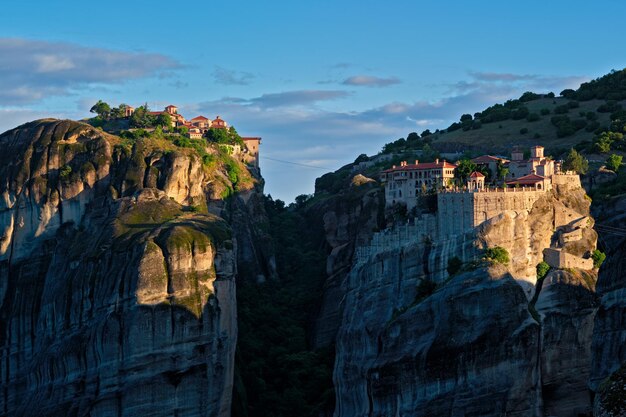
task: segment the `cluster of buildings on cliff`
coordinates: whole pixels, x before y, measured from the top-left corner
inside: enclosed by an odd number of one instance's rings
[[[161,111],[148,112],[150,114],[157,117],[164,114],[170,117],[171,123],[171,127],[183,127],[187,128],[187,136],[192,139],[201,139],[211,128],[224,129],[229,128],[229,124],[219,116],[212,120],[202,115],[199,115],[189,120],[185,119],[178,111],[178,107],[173,105],[168,105]],[[261,143],[261,137],[241,137],[245,145],[244,154],[244,161],[253,165],[258,168],[259,166],[259,146]],[[125,117],[131,117],[136,108],[127,105],[125,108]]]
[[[554,187],[565,187],[569,189],[577,189],[581,187],[579,176],[575,173],[563,172],[559,163],[544,156],[544,147],[535,145],[530,152],[530,157],[525,160],[523,151],[518,148],[513,149],[510,160],[485,154],[471,160],[478,169],[470,173],[463,184],[456,183],[455,174],[459,164],[443,160],[427,163],[417,161],[413,164],[403,163],[381,172],[381,179],[385,188],[386,205],[403,204],[410,210],[417,206],[420,194],[436,192],[437,213],[414,219],[414,226],[406,226],[406,239],[410,240],[416,237],[445,239],[454,236],[462,236],[489,220],[507,211],[531,211],[536,202]],[[577,214],[564,206],[554,210],[554,227],[565,231],[559,236],[560,242],[544,250],[544,260],[554,268],[575,268],[592,269],[593,261],[588,257],[580,257],[561,250],[566,241],[580,239],[582,231],[580,224],[586,224],[587,218],[576,218]],[[377,239],[385,239],[388,232],[381,232]],[[400,242],[403,237],[393,235],[392,240]],[[491,187],[485,184],[488,177]],[[369,254],[364,248],[361,254]]]
[[[458,184],[455,180],[455,174],[458,164],[437,159],[433,162],[421,163],[417,160],[412,165],[404,161],[398,165],[381,172],[381,180],[385,187],[386,204],[390,206],[398,203],[406,205],[409,210],[417,205],[417,197],[421,194],[432,191],[445,192],[489,192],[486,183],[488,177],[493,185],[498,185],[502,188],[520,188],[539,191],[546,191],[551,189],[553,175],[560,171],[560,165],[551,159],[544,156],[544,147],[535,145],[531,150],[530,157],[525,160],[523,151],[516,147],[512,152],[510,160],[504,158],[487,155],[480,156],[470,161],[476,165],[478,169],[468,175],[464,184]],[[507,174],[499,178],[502,173]]]

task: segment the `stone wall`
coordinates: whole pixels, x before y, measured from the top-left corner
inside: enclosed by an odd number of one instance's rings
[[[354,268],[389,257],[399,256],[400,258],[417,256],[417,262],[423,264],[422,270],[419,275],[439,283],[444,282],[449,276],[447,269],[449,259],[456,257],[466,261],[476,259],[477,253],[475,242],[475,236],[473,232],[448,236],[442,238],[438,236],[438,230],[437,217],[433,215],[425,215],[415,219],[413,223],[404,225],[397,225],[379,232],[375,233],[369,245],[358,246],[355,250],[355,258]],[[386,274],[391,270],[383,261],[377,273]]]
[[[437,216],[439,231],[439,235],[443,238],[450,238],[457,234],[472,230],[474,226],[474,192],[450,192],[448,193],[439,193],[437,197]]]
[[[422,242],[428,240],[432,241],[437,239],[437,218],[433,215],[425,215],[414,219],[412,223],[404,225],[397,225],[392,228],[385,229],[374,234],[369,245],[363,245],[356,248],[355,253],[356,263],[361,263],[366,261],[371,256],[378,253],[389,250],[395,250],[417,242]]]
[[[525,188],[501,189],[490,191],[481,191],[473,192],[467,191],[442,193],[438,194],[438,220],[441,236],[444,237],[466,232],[507,210],[519,211],[524,210],[528,211],[532,209],[533,205],[541,196],[545,195],[545,191],[538,191]]]
[[[572,188],[581,188],[580,176],[577,174],[557,174],[552,176],[552,183],[554,187],[559,186],[564,186]]]
[[[546,248],[544,251],[544,259],[551,267],[560,269],[567,268],[578,268],[588,270],[593,269],[593,260],[583,258],[564,252],[558,248]]]

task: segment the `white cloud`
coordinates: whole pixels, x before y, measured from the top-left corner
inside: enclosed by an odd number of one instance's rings
[[[40,73],[54,72],[72,69],[75,68],[75,65],[70,59],[53,55],[37,55],[32,58],[38,63],[36,71]]]
[[[538,77],[537,75],[523,74],[503,73],[489,72],[469,72],[470,76],[476,80],[485,81],[503,81],[510,82],[515,81],[536,79]]]
[[[381,77],[372,76],[364,75],[355,75],[343,80],[342,84],[347,85],[353,86],[372,87],[387,87],[401,82],[398,78],[394,77],[385,78]]]
[[[297,113],[303,111],[293,106],[300,106],[313,105],[318,102],[338,99],[347,97],[351,94],[345,91],[335,90],[295,90],[282,92],[264,94],[260,96],[248,99],[233,97],[225,97],[218,101],[220,104],[250,106],[268,109],[280,107],[292,109],[284,111],[296,112]]]
[[[215,81],[220,84],[227,85],[249,85],[251,81],[255,78],[254,74],[247,72],[242,72],[224,68],[219,66],[216,66],[212,74]]]
[[[128,80],[154,76],[167,76],[171,70],[182,67],[178,62],[161,54],[119,51],[107,49],[87,47],[71,43],[39,41],[15,38],[0,38],[0,106],[29,104],[50,96],[69,94],[71,90],[95,84],[111,84],[122,83]]]
[[[477,92],[496,100],[516,98],[522,93],[526,91],[532,91],[538,93],[545,93],[552,91],[558,94],[562,89],[569,88],[577,88],[581,83],[589,80],[589,77],[579,76],[549,76],[533,74],[521,74],[486,72],[469,72],[470,81],[460,81],[449,85],[449,95],[456,95]]]

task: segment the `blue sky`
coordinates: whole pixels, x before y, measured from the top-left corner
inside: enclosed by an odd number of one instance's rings
[[[356,158],[361,153],[375,154],[383,144],[416,131],[446,127],[463,113],[472,113],[527,91],[557,92],[626,65],[620,46],[626,35],[626,3],[615,0],[590,2],[576,1],[475,2],[449,1],[366,1],[266,2],[250,1],[214,2],[129,1],[87,2],[51,0],[5,3],[0,20],[0,132],[38,117],[84,118],[97,98],[116,104],[125,102],[136,106],[146,101],[155,109],[171,103],[178,105],[185,117],[221,115],[244,135],[263,136],[261,166],[267,193],[290,202],[297,194],[312,193],[315,178]],[[276,159],[318,167],[314,168],[280,163]]]

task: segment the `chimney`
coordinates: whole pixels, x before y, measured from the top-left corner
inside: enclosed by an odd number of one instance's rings
[[[395,169],[396,167],[396,165],[394,165],[393,164],[392,169]]]
[[[435,161],[436,164],[439,164],[439,160],[438,157]]]
[[[415,160],[415,165],[419,165],[419,160]]]

